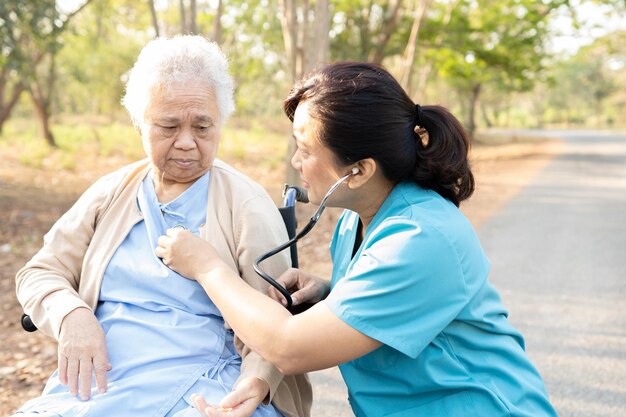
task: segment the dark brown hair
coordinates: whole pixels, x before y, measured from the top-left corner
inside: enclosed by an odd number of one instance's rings
[[[387,179],[396,182],[412,180],[422,187],[434,190],[458,206],[461,201],[470,197],[474,189],[474,180],[468,160],[469,138],[460,122],[447,110],[440,106],[416,106],[399,84],[386,70],[373,64],[357,62],[344,62],[327,65],[306,75],[295,84],[284,103],[284,111],[291,121],[300,102],[307,101],[310,115],[319,122],[318,139],[332,151],[339,163],[346,165],[368,158],[375,159]],[[415,131],[418,124],[427,132],[420,135]]]

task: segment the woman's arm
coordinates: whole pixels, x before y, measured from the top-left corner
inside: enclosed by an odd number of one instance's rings
[[[109,194],[105,187],[109,182],[101,179],[84,193],[71,209],[60,218],[46,235],[42,249],[16,274],[16,290],[19,301],[40,330],[58,340],[58,358],[59,378],[62,384],[68,385],[71,394],[79,394],[83,400],[90,398],[92,375],[95,375],[97,386],[100,392],[106,392],[106,371],[110,369],[104,334],[90,307],[77,295],[84,257],[93,236],[99,212],[106,203]]]
[[[321,302],[305,312],[294,317],[278,303],[246,285],[234,271],[221,261],[209,243],[202,240],[190,233],[178,230],[169,230],[167,235],[160,238],[156,254],[163,258],[166,265],[187,277],[198,281],[242,340],[252,349],[258,352],[285,374],[294,374],[331,367],[357,358],[378,348],[381,343],[357,331],[338,318]]]

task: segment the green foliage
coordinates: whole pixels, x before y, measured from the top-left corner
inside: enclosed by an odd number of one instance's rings
[[[150,39],[146,33],[149,26],[146,10],[138,9],[128,0],[99,0],[76,17],[75,24],[61,39],[66,47],[61,50],[58,57],[59,84],[63,85],[62,93],[57,98],[55,103],[59,112],[76,113],[107,114],[112,115],[122,111],[120,100],[124,91],[125,74],[130,70],[142,46]],[[131,23],[132,27],[125,30],[119,30]]]
[[[56,51],[60,47],[57,37],[63,27],[61,17],[55,6],[55,0],[30,0],[28,1],[6,1],[0,2],[0,24],[1,64],[21,73],[21,75],[32,75],[33,69],[33,60],[43,51]]]
[[[487,120],[494,124],[539,123],[542,118],[551,121],[584,119],[582,113],[594,115],[598,120],[625,123],[623,109],[626,104],[626,78],[624,74],[626,35],[616,32],[581,50],[577,56],[569,59],[551,56],[546,47],[553,30],[549,23],[557,12],[574,14],[568,0],[433,0],[420,29],[414,79],[427,79],[425,94],[433,102],[447,101],[456,113],[461,108],[469,113],[471,92],[480,85],[480,97],[476,102]],[[57,8],[55,0],[0,1],[0,110],[13,86],[20,81],[30,86],[32,80],[44,79],[52,70],[56,76],[52,107],[56,115],[75,115],[70,124],[67,118],[53,119],[53,131],[58,138],[59,152],[72,156],[87,151],[97,155],[119,155],[134,158],[144,154],[120,104],[126,73],[132,66],[140,49],[154,34],[147,1],[121,0],[81,0],[78,4],[90,3],[68,21],[68,14]],[[290,88],[288,60],[285,55],[277,0],[223,0],[221,45],[231,61],[231,71],[236,81],[237,121],[224,135],[223,151],[236,158],[249,158],[269,145],[270,152],[282,152],[288,127],[268,134],[267,121],[280,117],[282,101]],[[394,0],[332,0],[330,60],[370,60],[382,40]],[[403,1],[390,37],[383,50],[384,63],[392,72],[402,56],[412,26],[414,1]],[[181,32],[179,1],[156,1],[161,35],[170,36]],[[35,155],[45,155],[50,149],[35,144],[39,135],[30,122],[21,133],[6,128],[1,143],[5,147],[7,139],[24,141],[21,149],[27,149]],[[211,38],[216,20],[215,1],[197,0],[197,32]],[[605,0],[600,3],[625,11],[623,0]],[[30,102],[23,99],[16,115],[25,115]],[[63,164],[69,167],[75,165],[75,157],[67,156]],[[56,58],[38,61],[43,53]],[[444,18],[452,5],[450,22]],[[432,67],[430,75],[421,69]],[[241,127],[242,120],[250,121]]]
[[[367,0],[334,0],[333,5],[334,15],[331,27],[331,59],[336,60],[349,60],[366,61],[372,59],[373,52],[382,39],[384,28],[389,20],[392,1],[388,0],[374,2]],[[410,32],[412,21],[412,16],[408,10],[404,10],[398,19],[398,23],[393,32],[389,42],[386,46],[384,56],[390,56],[397,55],[402,53]],[[407,5],[413,2],[406,2]]]
[[[290,87],[288,79],[289,72],[285,55],[280,22],[276,13],[277,5],[275,0],[251,0],[243,4],[236,1],[226,1],[223,22],[223,50],[228,54],[231,64],[231,72],[237,86],[237,104],[238,114],[263,117],[269,114],[274,115],[280,112],[282,99],[288,92]]]
[[[548,33],[548,21],[553,11],[568,4],[568,0],[555,0],[539,2],[531,0],[469,1],[465,0],[455,10],[444,46],[444,50],[436,54],[440,74],[462,89],[467,89],[476,84],[495,82],[502,90],[517,91],[529,91],[544,68],[545,59],[548,54],[545,48]]]
[[[585,123],[594,120],[596,125],[604,124],[609,122],[624,124],[626,117],[624,110],[626,106],[626,41],[626,31],[616,31],[598,39],[591,44],[583,48],[574,56],[555,65],[550,75],[546,97],[548,107],[548,119],[553,122],[560,123]],[[606,120],[601,119],[606,116]]]
[[[61,169],[74,169],[80,159],[96,159],[100,157],[119,157],[131,161],[145,158],[141,138],[132,126],[130,120],[122,122],[110,122],[104,118],[95,116],[74,116],[59,120],[53,128],[59,146],[54,150],[46,143],[39,138],[37,130],[28,119],[14,119],[9,122],[0,141],[0,153],[10,152],[17,155],[20,162],[29,166],[40,167],[50,160]],[[243,162],[265,166],[271,169],[276,168],[282,161],[287,148],[286,133],[288,129],[287,119],[270,119],[263,121],[240,118],[231,120],[227,123],[222,132],[219,151],[219,156],[231,162]]]

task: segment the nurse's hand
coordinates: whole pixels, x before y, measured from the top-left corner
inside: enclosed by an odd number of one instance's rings
[[[166,235],[158,237],[158,246],[155,250],[155,254],[162,259],[164,264],[176,272],[185,277],[196,281],[200,275],[224,264],[212,246],[208,242],[188,231],[180,228],[167,229]]]
[[[203,416],[210,417],[221,417],[225,416],[234,417],[248,417],[252,415],[269,393],[269,386],[266,381],[256,377],[249,377],[240,381],[236,388],[229,394],[221,400],[219,405],[208,404],[203,397],[197,395],[191,396],[197,410],[199,410]]]
[[[74,395],[80,394],[81,400],[88,400],[91,394],[92,380],[92,373],[95,374],[96,385],[100,393],[106,392],[107,384],[106,372],[112,369],[109,363],[104,332],[92,311],[82,307],[71,311],[62,321],[59,337],[58,348],[58,369],[59,379],[62,384],[69,386],[69,392]]]
[[[279,277],[277,281],[290,292],[294,306],[304,303],[309,303],[313,304],[318,302],[325,298],[329,294],[330,288],[329,282],[319,277],[306,273],[299,269],[294,268],[290,268]],[[269,296],[283,305],[287,304],[286,300],[279,291],[272,287],[267,290]]]

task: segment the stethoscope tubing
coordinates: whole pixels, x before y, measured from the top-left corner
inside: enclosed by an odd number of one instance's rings
[[[259,264],[263,261],[271,257],[295,244],[303,237],[311,231],[321,216],[326,206],[327,201],[337,188],[348,178],[353,174],[351,173],[339,179],[333,184],[325,195],[317,210],[300,232],[296,234],[293,238],[277,247],[258,257],[253,264],[255,272],[282,294],[285,298],[287,302],[286,308],[289,309],[292,307],[293,301],[291,296],[287,289],[280,284],[273,278],[271,276],[260,269]]]

